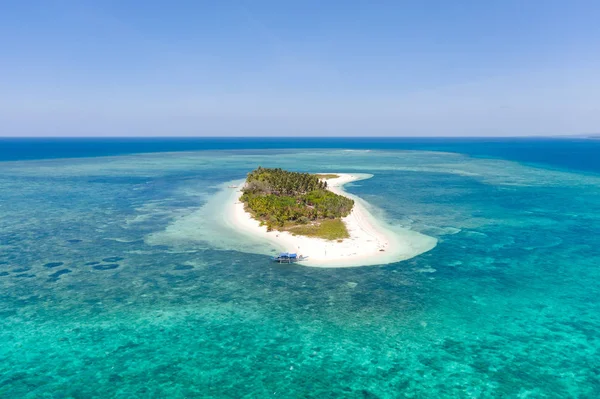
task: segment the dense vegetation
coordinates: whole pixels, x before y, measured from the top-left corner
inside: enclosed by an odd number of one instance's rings
[[[241,200],[255,217],[266,224],[269,231],[275,228],[282,230],[287,230],[297,234],[322,236],[329,239],[346,238],[348,234],[343,222],[334,223],[330,221],[346,216],[351,212],[355,201],[327,190],[327,183],[318,176],[306,173],[289,172],[278,168],[272,169],[259,167],[248,175]]]

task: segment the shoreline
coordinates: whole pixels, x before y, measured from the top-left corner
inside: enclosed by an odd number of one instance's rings
[[[435,239],[406,229],[396,232],[385,226],[370,213],[364,200],[346,192],[343,188],[346,183],[372,178],[369,174],[330,173],[340,176],[334,179],[327,179],[328,189],[337,194],[353,199],[355,203],[351,213],[342,219],[351,237],[339,242],[313,237],[303,236],[275,230],[267,232],[266,227],[244,210],[244,204],[239,200],[245,181],[236,187],[228,189],[233,191],[225,207],[224,216],[228,225],[240,233],[265,242],[278,251],[297,253],[309,258],[297,264],[315,267],[351,267],[388,264],[408,259],[433,248],[437,244]]]

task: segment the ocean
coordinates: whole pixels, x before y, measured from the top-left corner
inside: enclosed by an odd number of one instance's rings
[[[598,398],[600,389],[600,140],[570,139],[418,139],[210,138],[206,139],[0,139],[0,398],[21,398]],[[300,171],[370,173],[374,177],[345,186],[347,191],[369,202],[375,215],[390,224],[438,239],[435,248],[409,260],[384,266],[334,269],[272,264],[267,256],[254,253],[249,244],[217,224],[213,204],[225,187],[259,165]]]

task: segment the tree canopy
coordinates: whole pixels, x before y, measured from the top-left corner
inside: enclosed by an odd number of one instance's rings
[[[327,190],[327,182],[312,174],[285,171],[279,168],[274,169],[259,167],[253,171],[249,173],[240,200],[245,203],[248,210],[252,212],[255,217],[267,224],[267,229],[281,228],[285,226],[311,223],[314,224],[326,219],[338,219],[348,215],[351,211],[354,204],[353,200]]]

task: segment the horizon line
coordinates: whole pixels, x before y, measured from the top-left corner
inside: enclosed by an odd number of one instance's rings
[[[349,136],[300,136],[296,135],[280,136],[227,136],[132,136],[4,136],[0,135],[0,139],[285,139],[289,138],[300,139],[453,139],[493,139],[544,138],[578,138],[582,139],[589,138],[600,138],[600,133],[580,134],[544,135],[526,135],[504,136],[462,136],[458,135],[454,136],[357,136],[353,135]]]

